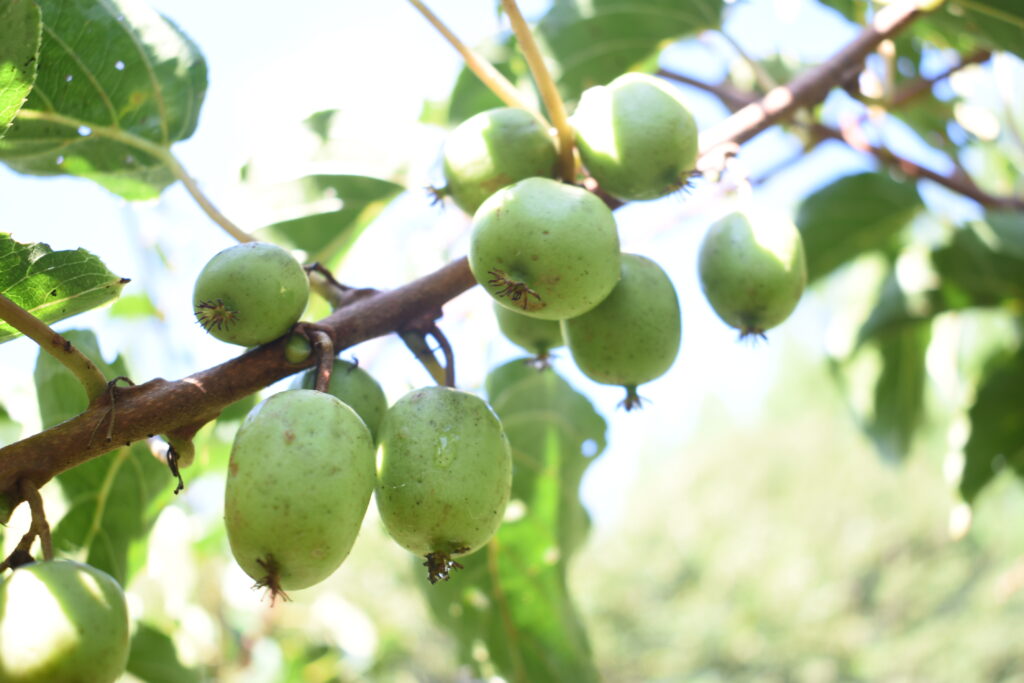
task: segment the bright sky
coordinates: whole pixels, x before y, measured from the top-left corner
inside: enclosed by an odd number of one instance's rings
[[[359,245],[340,278],[362,286],[393,286],[427,272],[465,251],[466,218],[453,207],[440,214],[417,188],[437,180],[435,161],[444,132],[416,124],[424,98],[444,99],[459,68],[458,56],[405,1],[368,2],[315,0],[288,4],[258,0],[244,5],[196,0],[151,0],[199,44],[209,64],[210,86],[197,133],[174,150],[223,212],[251,230],[267,222],[264,204],[237,184],[239,168],[255,156],[263,177],[283,179],[295,174],[311,142],[297,122],[319,109],[342,109],[362,152],[362,166],[346,166],[344,171],[372,173],[374,166],[387,166],[396,152],[409,155],[409,191]],[[625,415],[615,410],[622,389],[597,386],[577,373],[566,357],[558,368],[611,419],[611,448],[585,480],[584,495],[597,515],[612,514],[638,451],[657,443],[681,443],[694,428],[703,399],[714,395],[741,419],[753,419],[789,344],[820,353],[825,310],[813,294],[806,296],[794,317],[771,335],[771,343],[754,348],[736,343],[736,333],[718,320],[703,299],[696,277],[696,249],[706,224],[730,208],[700,192],[627,207],[617,213],[624,250],[652,254],[673,277],[682,301],[684,344],[677,363],[667,376],[640,391],[652,401],[645,411]],[[157,202],[130,206],[84,180],[61,178],[43,180],[16,175],[0,168],[0,201],[5,209],[2,228],[22,242],[44,241],[56,249],[84,248],[100,256],[114,272],[133,279],[125,293],[147,290],[167,317],[161,326],[149,329],[109,323],[104,312],[88,313],[58,325],[58,330],[95,324],[106,352],[132,347],[136,378],[178,377],[232,357],[237,349],[206,338],[192,320],[190,301],[193,277],[212,254],[230,243],[176,184]],[[855,33],[851,26],[809,0],[752,0],[736,10],[726,29],[754,56],[773,51],[780,42],[805,62],[821,61]],[[497,334],[484,293],[474,291],[450,305],[444,322],[458,353],[461,385],[478,386],[487,368],[517,355]],[[839,175],[865,169],[863,160],[835,146],[816,152],[812,162],[789,170],[758,193],[761,200],[786,210],[806,190]],[[34,404],[24,402],[37,350],[26,340],[15,340],[0,348],[0,401],[29,426],[35,424]],[[379,374],[393,402],[407,388],[428,381],[400,344],[372,343],[353,352]],[[502,26],[492,3],[439,0],[429,4],[467,43],[477,43]],[[664,65],[699,77],[720,78],[724,73],[713,55],[730,54],[720,39],[710,36],[703,42],[669,50]],[[756,172],[797,151],[780,134],[766,133],[746,147],[741,159]],[[687,90],[698,123],[706,128],[727,113],[715,102]],[[152,245],[159,244],[171,272],[169,277],[158,267]],[[534,17],[545,2],[525,2],[524,11]]]

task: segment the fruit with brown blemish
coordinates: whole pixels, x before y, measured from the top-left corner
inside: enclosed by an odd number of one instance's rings
[[[701,246],[699,256],[699,275],[706,298],[722,320],[740,331],[740,337],[756,336],[764,337],[765,331],[783,322],[795,308],[802,295],[807,279],[804,249],[799,231],[787,217],[769,211],[759,210],[727,215],[710,226]]]
[[[331,394],[296,388],[276,394],[254,407],[238,429],[231,452],[225,495],[225,524],[232,553],[243,570],[275,596],[291,589],[307,588],[329,576],[348,555],[360,528],[375,481],[373,439],[363,420],[348,406]]]
[[[510,495],[512,469],[510,447],[499,419],[487,403],[475,395],[445,387],[432,386],[410,392],[389,409],[381,425],[380,438],[381,453],[375,496],[382,520],[388,532],[397,543],[425,560],[431,583],[447,578],[450,570],[459,566],[455,558],[474,552],[486,543],[499,527]]]
[[[678,353],[681,337],[681,317],[677,294],[668,276],[658,264],[642,255],[622,254],[622,278],[609,296],[594,309],[580,316],[562,322],[562,331],[575,363],[583,373],[597,382],[626,387],[627,395],[622,404],[627,411],[640,405],[637,387],[661,376],[671,367]]]
[[[193,308],[197,320],[207,332],[220,340],[244,346],[257,346],[281,337],[298,321],[306,306],[309,292],[309,280],[302,266],[283,248],[264,242],[247,242],[230,247],[213,256],[197,277],[193,294]]]
[[[544,178],[529,178],[498,191],[486,200],[475,214],[469,251],[469,263],[475,278],[498,303],[521,314],[549,320],[559,320],[580,315],[600,303],[612,290],[619,278],[620,258],[618,234],[614,218],[605,203],[585,189]]]
[[[543,123],[527,111],[515,108],[497,108],[476,114],[459,125],[447,136],[443,152],[443,168],[446,184],[444,191],[461,208],[472,216],[485,199],[498,190],[517,181],[534,176],[553,177],[557,156],[554,143]]]

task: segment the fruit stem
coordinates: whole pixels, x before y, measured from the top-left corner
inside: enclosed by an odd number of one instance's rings
[[[328,392],[329,385],[332,373],[334,357],[334,344],[329,334],[322,330],[314,329],[309,332],[310,340],[317,351],[318,357],[318,363],[314,389],[321,392]]]
[[[418,0],[408,0],[412,5],[431,23],[463,58],[468,68],[497,96],[508,106],[526,110],[547,124],[545,117],[533,107],[528,106],[522,99],[518,90],[509,80],[488,61],[477,52],[463,43],[426,5]]]
[[[30,532],[38,535],[41,544],[44,560],[51,561],[54,557],[50,527],[46,519],[42,499],[36,486],[29,479],[21,479],[19,483],[19,491],[30,507],[32,519]]]
[[[189,193],[207,215],[218,225],[239,242],[257,241],[254,237],[240,228],[219,211],[202,191],[168,147],[154,142],[118,127],[100,125],[50,111],[23,109],[18,114],[18,118],[29,120],[45,121],[77,129],[84,127],[91,129],[90,135],[95,135],[123,143],[152,156],[168,167],[172,174],[183,183]]]
[[[71,371],[85,390],[89,403],[107,391],[107,380],[93,362],[67,339],[4,295],[0,293],[0,319],[34,341],[43,349]]]
[[[531,30],[514,0],[501,0],[502,6],[509,18],[520,48],[526,59],[544,104],[557,131],[559,155],[559,175],[566,183],[574,183],[576,178],[576,166],[574,154],[574,132],[569,123],[565,106],[554,81],[544,62],[542,55]]]
[[[439,345],[445,357],[444,376],[445,381],[444,386],[455,388],[455,359],[453,350],[451,344],[444,334],[435,323],[430,329],[428,333]]]

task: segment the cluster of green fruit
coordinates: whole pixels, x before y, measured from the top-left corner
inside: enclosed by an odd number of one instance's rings
[[[617,226],[610,208],[595,193],[554,180],[557,152],[553,139],[542,123],[525,110],[502,108],[482,112],[457,127],[444,143],[445,193],[474,218],[468,259],[475,278],[495,300],[499,327],[511,340],[543,359],[551,349],[566,343],[580,371],[598,382],[626,387],[625,409],[639,405],[637,386],[663,375],[673,363],[680,345],[681,322],[678,299],[670,279],[660,266],[645,256],[620,253]],[[630,73],[584,92],[571,121],[581,162],[602,191],[624,201],[657,199],[681,189],[693,172],[697,156],[697,130],[692,116],[670,88],[652,76]],[[732,214],[712,225],[701,248],[699,271],[707,298],[720,317],[746,335],[760,335],[786,318],[800,298],[807,277],[800,235],[789,221],[765,220],[755,212]]]

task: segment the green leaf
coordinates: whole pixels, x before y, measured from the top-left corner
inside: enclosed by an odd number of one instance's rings
[[[950,0],[937,10],[925,16],[920,23],[924,26],[921,30],[930,30],[945,40],[946,44],[963,51],[983,47],[1009,51],[1024,58],[1024,4],[1017,0]]]
[[[965,448],[965,464],[960,483],[960,493],[967,502],[973,502],[984,487],[1007,465],[1024,478],[1024,422],[1021,418],[1024,412],[1024,352],[1018,351],[1015,357],[998,361],[991,365],[980,385],[974,405],[970,408],[971,433]]]
[[[807,260],[809,281],[825,275],[861,253],[890,246],[894,237],[923,206],[914,184],[895,181],[887,175],[876,173],[863,173],[844,177],[806,197],[798,210],[796,221],[803,239]]]
[[[121,447],[60,474],[56,478],[68,502],[69,510],[54,528],[53,537],[55,547],[59,553],[85,552],[87,562],[109,573],[124,585],[130,574],[128,554],[133,541],[145,538],[159,508],[153,503],[160,497],[167,500],[172,487],[169,471],[151,454],[146,443],[137,443],[129,447]],[[85,391],[69,370],[47,353],[40,353],[34,375],[42,423],[44,429],[80,414],[88,407]],[[92,332],[73,330],[64,334],[108,377],[124,376],[128,372],[121,357],[108,364],[100,354],[96,338]],[[105,424],[97,424],[93,439],[105,439]]]
[[[146,683],[198,683],[201,679],[197,672],[182,665],[179,659],[173,642],[167,634],[144,622],[138,622],[132,638],[127,668],[127,672]]]
[[[1008,251],[997,251],[985,242],[974,228],[963,228],[956,231],[951,244],[933,251],[932,258],[936,270],[942,278],[941,287],[946,298],[955,307],[999,305],[1012,300],[1024,301],[1024,256],[1016,256]],[[1006,232],[1009,226],[1003,224],[999,229]]]
[[[387,204],[405,190],[402,186],[393,182],[371,177],[352,175],[310,175],[293,183],[293,189],[306,203],[327,199],[338,199],[343,204],[339,210],[315,214],[273,224],[262,231],[269,234],[270,241],[287,243],[308,253],[311,261],[328,262],[345,253],[369,224]]]
[[[444,120],[436,122],[443,125],[455,125],[482,111],[508,106],[487,87],[480,80],[471,70],[464,66],[458,76],[450,95]],[[531,83],[528,67],[520,52],[515,49],[514,39],[509,35],[503,42],[490,42],[477,46],[476,50],[514,84],[523,81]]]
[[[927,376],[925,356],[931,337],[931,322],[926,320],[901,325],[878,335],[874,340],[881,353],[882,370],[875,386],[874,413],[867,425],[867,431],[883,457],[893,461],[903,460],[909,454],[912,438],[921,421],[924,408],[924,395]]]
[[[117,276],[110,272],[99,258],[82,249],[55,252],[45,243],[22,244],[14,241],[8,233],[0,233],[0,292],[44,322],[52,323],[97,307],[117,298],[122,288],[129,280]],[[0,320],[0,344],[21,334]]]
[[[1000,243],[1000,251],[1018,259],[1024,259],[1024,212],[989,210],[985,215],[986,221],[998,238]]]
[[[522,361],[515,361],[494,371],[489,379],[490,400],[503,423],[511,444],[515,461],[512,509],[522,506],[523,515],[504,522],[493,541],[484,549],[462,560],[465,569],[456,573],[448,583],[424,587],[436,618],[456,635],[463,660],[479,667],[480,661],[472,656],[476,642],[485,642],[492,663],[506,680],[553,681],[593,681],[598,679],[586,634],[568,591],[565,572],[572,553],[584,539],[589,521],[578,499],[579,482],[586,467],[604,447],[606,424],[587,400],[551,370],[522,372]]]
[[[32,0],[6,0],[0,10],[0,138],[4,137],[11,123],[27,98],[36,79],[41,33],[41,22],[39,6]]]
[[[6,409],[0,404],[0,447],[12,443],[20,438],[21,432],[21,425],[10,417]]]
[[[38,77],[24,109],[35,113],[31,119],[23,112],[0,145],[0,159],[19,172],[36,175],[70,174],[85,177],[128,199],[152,199],[176,178],[160,159],[103,132],[104,127],[126,133],[163,148],[188,137],[194,132],[207,83],[206,66],[195,44],[142,0],[41,0],[43,31]]]
[[[554,60],[554,74],[564,97],[575,100],[583,90],[593,85],[604,84],[647,59],[660,48],[665,41],[720,26],[724,0],[635,0],[629,3],[618,0],[555,0],[553,6],[537,25],[537,33]]]

